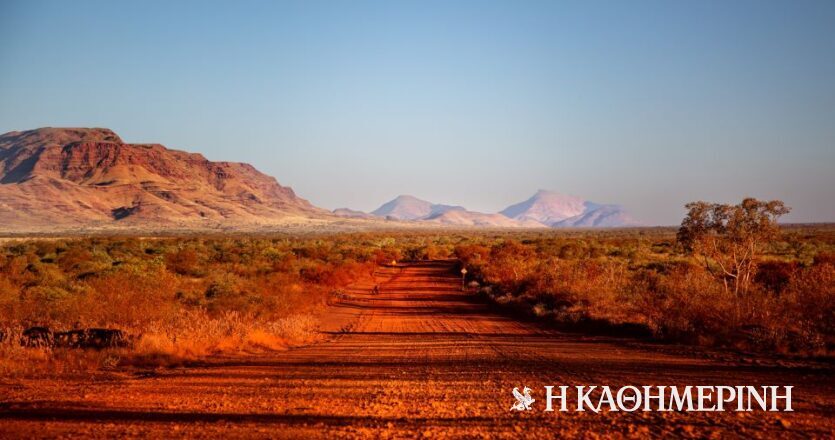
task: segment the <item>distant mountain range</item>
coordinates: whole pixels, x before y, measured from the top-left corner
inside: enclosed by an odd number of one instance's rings
[[[210,161],[198,154],[169,149],[159,144],[128,144],[112,131],[104,128],[42,128],[0,135],[0,232],[49,230],[58,231],[104,228],[159,230],[170,229],[219,229],[232,230],[255,227],[274,228],[294,224],[375,227],[383,224],[396,226],[413,224],[485,227],[595,227],[629,226],[637,224],[620,206],[599,204],[549,191],[540,191],[526,201],[513,205],[498,213],[479,213],[458,206],[433,203],[406,195],[399,196],[370,213],[343,208],[331,212],[314,206],[269,176],[244,163]]]
[[[460,206],[436,204],[408,195],[402,195],[384,204],[370,213],[346,209],[335,210],[334,214],[344,217],[359,218],[377,217],[392,220],[432,223],[447,225],[501,227],[616,227],[640,225],[623,208],[617,205],[595,203],[576,197],[545,190],[540,190],[530,198],[522,202],[510,206],[498,213],[492,214],[470,211]]]

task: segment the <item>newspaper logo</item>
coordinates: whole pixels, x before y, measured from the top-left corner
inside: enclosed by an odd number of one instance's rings
[[[522,393],[519,391],[518,387],[514,387],[512,392],[517,402],[510,408],[511,411],[515,410],[516,411],[530,410],[532,409],[530,405],[534,403],[535,399],[532,398],[530,393],[531,389],[525,386]]]

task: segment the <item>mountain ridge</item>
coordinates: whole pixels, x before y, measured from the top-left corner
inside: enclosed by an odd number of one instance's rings
[[[12,132],[0,135],[0,222],[13,226],[21,222],[34,226],[72,226],[93,224],[126,223],[155,227],[177,225],[270,223],[287,216],[324,216],[329,214],[299,197],[291,188],[282,186],[272,177],[262,173],[249,164],[233,162],[212,162],[199,154],[170,149],[158,144],[127,144],[111,130],[100,128],[48,128]]]

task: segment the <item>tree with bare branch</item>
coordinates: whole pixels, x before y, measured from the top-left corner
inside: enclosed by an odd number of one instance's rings
[[[723,281],[726,292],[732,290],[737,297],[744,295],[748,290],[756,270],[757,259],[764,245],[779,235],[778,219],[791,211],[781,200],[761,201],[754,198],[746,198],[741,203],[734,205],[711,203],[700,201],[685,205],[688,211],[677,234],[677,239],[684,247],[687,252],[701,256],[707,271]]]

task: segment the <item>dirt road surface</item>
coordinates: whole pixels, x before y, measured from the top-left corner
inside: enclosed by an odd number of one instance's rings
[[[464,437],[468,438],[617,437],[832,437],[835,414],[835,379],[830,365],[716,354],[705,351],[556,332],[500,315],[472,295],[460,292],[460,280],[451,263],[435,262],[380,269],[379,276],[380,293],[373,295],[370,285],[357,285],[333,308],[325,330],[327,341],[283,352],[213,358],[197,365],[151,372],[133,371],[96,379],[17,381],[0,384],[0,438],[73,436],[86,438],[139,437],[309,438],[322,437]],[[543,412],[543,385],[794,385],[794,413],[567,412]],[[536,402],[532,411],[511,411],[513,387],[531,386]]]

